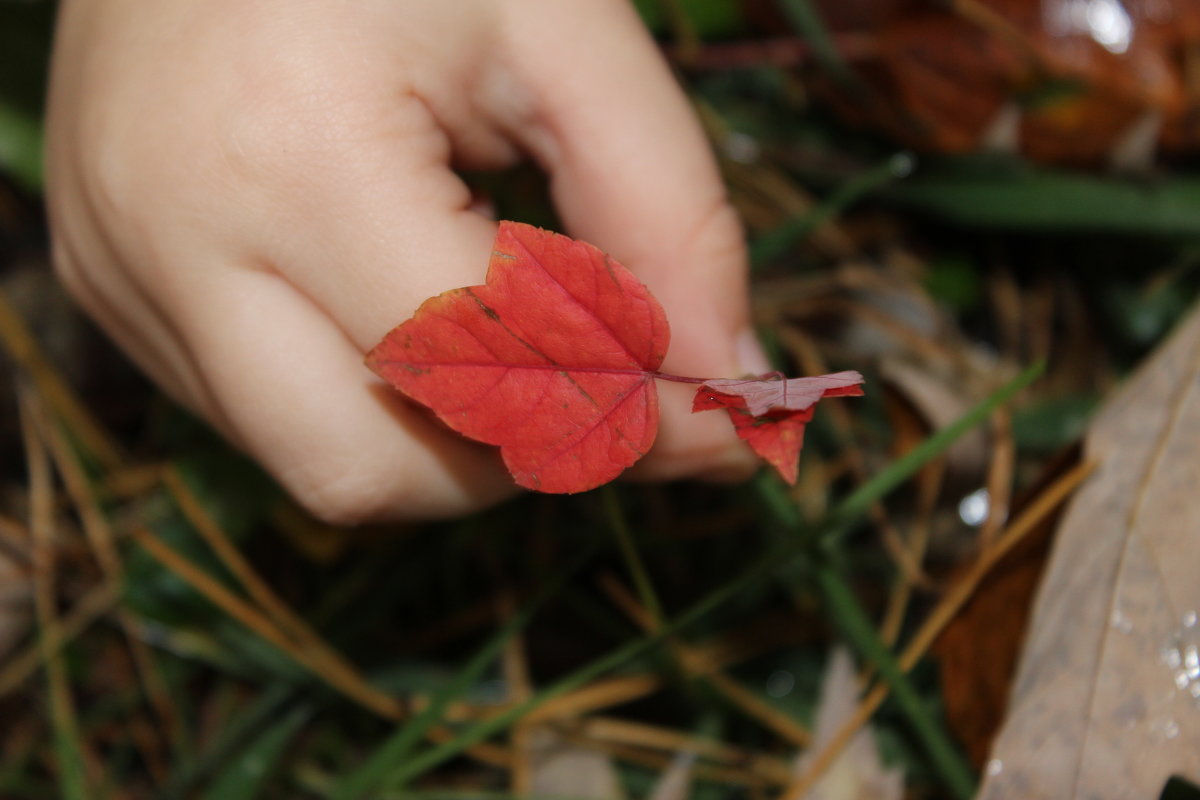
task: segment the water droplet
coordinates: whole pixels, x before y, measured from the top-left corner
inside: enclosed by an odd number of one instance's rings
[[[1003,770],[1003,762],[999,759],[992,759],[987,762],[985,769],[986,775],[990,777],[994,777],[1000,774]]]
[[[979,488],[962,498],[958,507],[959,516],[963,523],[972,527],[978,527],[986,521],[990,508],[990,497],[987,488]]]
[[[765,690],[768,695],[774,698],[781,698],[786,696],[791,693],[795,686],[795,680],[794,676],[790,671],[782,670],[776,670],[769,675],[766,682]]]
[[[1168,645],[1160,650],[1160,661],[1170,669],[1174,670],[1179,668],[1182,662],[1182,658],[1177,648]]]
[[[1177,738],[1180,732],[1178,724],[1173,719],[1169,719],[1162,725],[1162,734],[1167,739],[1172,739]]]
[[[1186,691],[1193,700],[1200,700],[1200,627],[1196,626],[1195,612],[1189,612],[1183,616],[1183,624],[1171,634],[1167,641],[1160,649],[1160,661],[1171,671],[1174,687],[1179,691]]]
[[[909,175],[915,170],[917,161],[915,155],[909,152],[901,152],[892,156],[888,165],[890,171],[895,178],[903,178]]]
[[[1133,622],[1119,609],[1114,609],[1111,614],[1110,623],[1112,628],[1123,634],[1128,634],[1132,632],[1133,628]]]
[[[1087,35],[1110,52],[1119,55],[1126,52],[1130,47],[1134,32],[1133,21],[1119,0],[1064,0],[1050,5],[1053,10],[1044,16],[1044,24],[1048,33],[1058,36]]]

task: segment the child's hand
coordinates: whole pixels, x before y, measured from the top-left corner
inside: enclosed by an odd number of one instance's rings
[[[448,433],[379,384],[362,364],[362,354],[432,294],[482,282],[496,225],[472,209],[470,192],[452,169],[499,169],[529,154],[551,175],[554,197],[569,234],[600,246],[640,275],[662,302],[674,327],[666,369],[679,375],[732,376],[765,369],[748,333],[743,244],[710,155],[685,100],[629,6],[612,0],[381,0],[339,5],[322,0],[178,0],[169,3],[75,0],[62,6],[52,84],[48,154],[48,191],[58,272],[83,304],[159,383],[258,459],[307,507],[330,521],[456,515],[495,501],[513,486],[493,452]],[[651,477],[745,473],[752,463],[722,418],[690,414],[689,387],[664,386],[660,438],[640,474]]]

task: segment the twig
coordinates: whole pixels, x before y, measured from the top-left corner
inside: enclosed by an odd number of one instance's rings
[[[988,514],[979,533],[980,547],[985,549],[991,545],[1007,517],[1010,505],[1016,457],[1016,448],[1012,434],[1011,415],[1007,408],[999,408],[993,415],[991,422],[992,456],[987,473],[986,486],[988,497]]]
[[[928,757],[931,765],[947,789],[959,800],[970,800],[975,790],[975,778],[970,767],[939,720],[924,705],[919,694],[907,676],[907,670],[900,665],[892,652],[879,637],[868,614],[857,598],[853,589],[840,570],[829,561],[815,569],[815,583],[820,592],[822,600],[842,634],[862,659],[872,664],[894,696],[909,728]]]
[[[791,768],[784,760],[716,740],[669,728],[611,717],[596,716],[581,720],[577,729],[580,734],[592,742],[612,742],[634,747],[653,749],[673,754],[682,751],[691,751],[703,758],[724,764],[746,766],[750,772],[766,777],[769,781],[782,785],[787,783],[791,776]]]
[[[762,770],[734,765],[716,765],[700,763],[693,766],[694,777],[712,782],[763,789],[783,786],[788,776],[773,769]],[[599,751],[613,758],[660,772],[668,768],[673,760],[673,755],[617,742],[600,742],[567,732],[565,737],[569,742]]]
[[[104,428],[96,421],[87,408],[78,398],[41,349],[3,291],[0,289],[0,344],[18,366],[30,375],[39,392],[47,401],[58,417],[64,420],[74,436],[78,438],[88,452],[107,468],[116,467],[122,460],[120,448]]]
[[[61,649],[49,646],[50,641],[62,638],[56,607],[56,571],[54,547],[54,494],[49,456],[37,433],[40,412],[34,392],[22,382],[18,393],[23,441],[27,459],[32,557],[36,579],[34,599],[42,654],[49,686],[50,711],[55,737],[58,775],[64,796],[70,800],[82,800],[90,795],[82,741]]]
[[[55,629],[40,636],[38,641],[31,644],[23,651],[9,658],[0,672],[0,698],[15,689],[33,674],[47,653],[56,654],[67,644],[101,617],[112,609],[118,599],[114,586],[103,584],[89,590],[61,620]]]
[[[530,676],[523,633],[518,629],[505,644],[501,657],[501,666],[508,692],[508,701],[513,704],[527,701],[533,695],[533,686]],[[519,720],[513,727],[511,738],[512,748],[512,763],[510,786],[514,794],[526,795],[532,792],[534,775],[532,736],[534,729],[526,720]],[[501,625],[510,622],[518,610],[516,595],[511,589],[505,588],[499,594],[497,606]]]
[[[664,685],[663,678],[654,674],[644,673],[616,677],[595,681],[547,700],[526,714],[526,718],[531,722],[570,719],[595,711],[635,700],[657,691]]]
[[[659,0],[659,5],[663,10],[668,20],[676,42],[675,52],[677,57],[684,66],[690,64],[700,49],[701,41],[684,5],[682,0]]]
[[[699,652],[676,639],[671,639],[670,644],[682,666],[691,674],[704,679],[731,703],[785,741],[802,748],[811,744],[811,734],[802,724],[789,715],[776,708],[722,672]],[[656,632],[657,626],[649,613],[623,586],[613,579],[602,581],[602,586],[616,604],[640,627],[648,633]]]
[[[919,561],[914,558],[902,535],[892,522],[882,502],[878,501],[872,504],[868,512],[871,520],[880,531],[885,550],[898,568],[904,581],[910,584],[927,584],[928,580]],[[831,404],[829,411],[830,419],[842,446],[842,454],[847,460],[855,479],[861,484],[868,479],[869,473],[865,459],[854,441],[850,413],[843,404]],[[779,330],[780,339],[798,361],[804,374],[820,375],[828,372],[828,368],[816,347],[809,338],[788,325]]]
[[[267,641],[334,688],[368,710],[388,719],[399,720],[404,717],[404,710],[395,698],[368,685],[344,683],[344,676],[321,671],[306,651],[286,637],[262,614],[241,598],[219,583],[145,528],[135,528],[133,538],[154,557],[224,612]],[[486,763],[507,766],[512,762],[507,750],[481,741],[467,750],[470,755]],[[456,736],[452,730],[442,727],[434,727],[427,734],[433,742],[451,741]]]
[[[258,574],[207,511],[173,464],[163,471],[163,482],[184,516],[279,630],[277,638],[289,638],[306,654],[307,662],[330,683],[365,705],[387,715],[398,713],[399,705],[395,699],[371,686],[358,670],[335,650],[280,598]]]
[[[368,685],[354,681],[348,681],[343,673],[323,670],[314,655],[288,637],[266,616],[191,562],[144,527],[137,527],[133,533],[134,539],[151,555],[223,611],[321,678],[331,686],[378,715],[391,719],[399,719],[403,712],[401,706],[395,698]]]
[[[914,517],[907,539],[908,551],[913,562],[921,563],[926,551],[932,527],[932,520],[943,483],[945,462],[942,458],[930,463],[924,472],[926,479],[918,479],[918,495]],[[902,573],[898,573],[894,580],[880,629],[880,636],[889,646],[893,646],[898,639],[915,585]]]
[[[42,435],[49,445],[51,453],[81,522],[86,538],[94,556],[115,595],[123,584],[124,569],[112,529],[100,508],[82,464],[58,426],[45,419]],[[126,608],[118,606],[116,615],[126,639],[135,669],[148,699],[165,733],[178,753],[185,739],[183,723],[170,698],[170,691],[147,645],[138,634],[136,622]],[[167,769],[160,759],[150,758],[151,767],[160,777]]]

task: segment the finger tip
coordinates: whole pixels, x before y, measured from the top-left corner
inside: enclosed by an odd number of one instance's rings
[[[734,336],[734,356],[742,375],[760,375],[772,370],[772,365],[758,338],[756,331],[752,327],[747,326]]]

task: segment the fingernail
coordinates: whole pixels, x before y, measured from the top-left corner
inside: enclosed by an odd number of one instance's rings
[[[743,374],[759,375],[771,371],[772,367],[761,345],[753,328],[747,327],[735,338],[735,350],[739,366]]]

